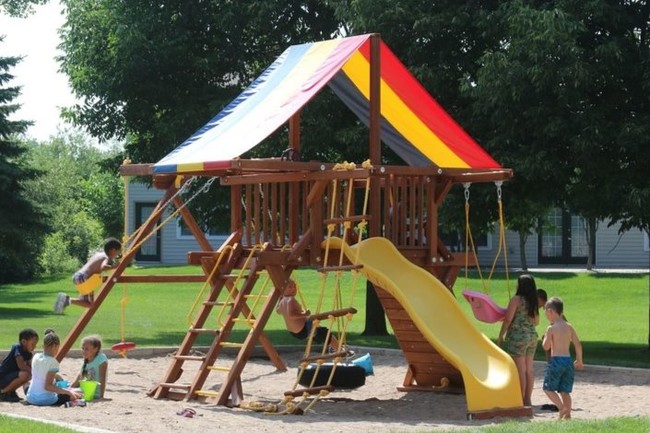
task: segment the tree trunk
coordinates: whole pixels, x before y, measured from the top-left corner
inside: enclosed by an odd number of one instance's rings
[[[595,235],[597,228],[597,222],[595,218],[587,218],[587,223],[585,228],[586,232],[586,236],[588,247],[588,254],[586,268],[588,270],[592,270],[594,265],[595,245]]]
[[[521,231],[518,232],[519,236],[520,259],[522,270],[526,271],[528,270],[526,252],[525,248],[528,236],[528,234]]]
[[[366,308],[365,329],[362,334],[365,336],[383,336],[388,335],[384,309],[371,282],[368,281],[366,289]]]

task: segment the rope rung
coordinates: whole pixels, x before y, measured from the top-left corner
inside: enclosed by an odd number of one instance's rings
[[[331,392],[334,391],[335,387],[331,385],[322,386],[310,388],[306,388],[298,390],[285,391],[283,395],[288,396],[299,397],[306,393],[306,394],[313,395],[318,394],[322,391],[327,391]]]
[[[348,356],[348,352],[346,351],[340,351],[342,352],[330,353],[323,355],[319,355],[307,357],[301,359],[300,362],[306,362],[310,363],[314,361],[323,360],[328,360],[338,358],[344,358]]]
[[[365,220],[367,221],[371,219],[371,215],[355,215],[351,216],[334,218],[331,218],[323,220],[324,224],[335,224],[347,222],[356,222]]]

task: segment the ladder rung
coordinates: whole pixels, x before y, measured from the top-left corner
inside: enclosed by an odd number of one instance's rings
[[[228,279],[238,279],[236,278],[244,279],[249,278],[247,277],[251,274],[245,273],[241,274],[225,274],[220,276],[221,278]]]
[[[250,324],[254,324],[256,321],[256,319],[238,318],[233,318],[232,321],[235,322],[244,322]]]
[[[207,358],[205,356],[185,355],[174,355],[174,358],[179,360],[192,361],[203,361]]]
[[[194,394],[201,396],[211,397],[215,397],[219,396],[219,392],[217,391],[197,390],[198,391],[194,391]]]
[[[222,347],[242,347],[243,345],[243,343],[225,342],[221,342],[223,343],[220,343]]]
[[[331,392],[334,391],[335,387],[331,385],[322,386],[310,388],[306,388],[299,390],[286,391],[284,394],[286,396],[300,397],[306,393],[307,394],[312,395],[320,393],[322,391],[327,391]]]
[[[213,306],[230,306],[234,305],[234,302],[230,301],[229,302],[217,301],[205,301],[203,304],[203,305],[208,306],[208,305]]]
[[[249,294],[244,296],[246,297],[244,298],[257,298],[264,299],[268,298],[268,295],[261,295]]]
[[[366,220],[370,220],[371,219],[370,215],[352,215],[352,216],[332,218],[323,220],[324,224],[328,224],[332,223],[336,224],[345,222],[349,221],[350,222],[354,222]]]
[[[313,320],[320,320],[325,319],[331,317],[340,317],[344,316],[348,314],[356,314],[357,310],[352,307],[347,308],[314,314],[309,317]]]
[[[302,362],[306,362],[310,363],[314,361],[323,360],[328,360],[338,358],[343,358],[347,356],[349,352],[345,351],[340,351],[342,352],[330,353],[322,355],[317,355],[304,358],[299,361]]]
[[[209,366],[208,369],[214,371],[221,371],[228,372],[232,369],[230,367],[220,366]]]
[[[164,388],[175,389],[180,389],[189,390],[191,386],[191,385],[184,384],[168,383],[160,383],[159,386]]]
[[[362,265],[344,265],[340,266],[327,266],[319,268],[316,270],[319,272],[326,273],[324,272],[342,271],[346,271],[360,269],[364,266]]]
[[[196,328],[192,328],[189,332],[197,334],[219,334],[220,330],[218,329],[197,328]]]

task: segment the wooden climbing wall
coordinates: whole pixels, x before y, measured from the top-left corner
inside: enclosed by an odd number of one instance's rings
[[[441,356],[424,337],[398,301],[386,291],[375,286],[376,291],[392,327],[408,365],[408,369],[403,384],[399,389],[405,391],[439,391],[455,393],[464,393],[464,385],[461,373]],[[442,381],[446,377],[449,381],[449,386],[440,388]]]

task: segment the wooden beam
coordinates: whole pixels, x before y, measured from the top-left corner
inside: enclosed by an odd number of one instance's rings
[[[153,164],[134,164],[128,163],[130,164],[124,164],[120,166],[119,170],[120,176],[149,176],[153,175]]]
[[[381,92],[380,94],[381,72],[380,45],[381,41],[379,34],[373,34],[370,38],[370,67],[369,110],[369,156],[371,164],[378,167],[381,163]],[[371,180],[369,203],[369,213],[372,215],[379,215],[381,211],[381,195],[379,179],[374,177]],[[377,236],[381,235],[380,217],[370,221],[369,228],[369,236]]]

